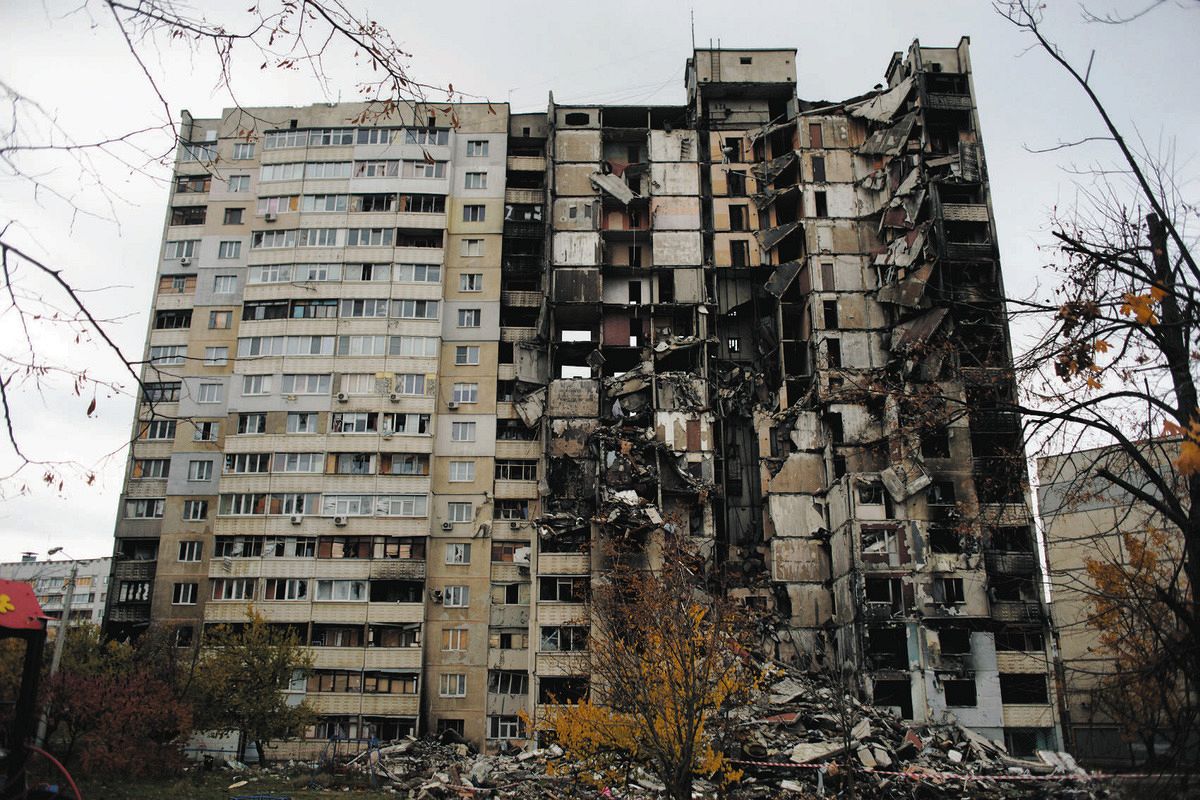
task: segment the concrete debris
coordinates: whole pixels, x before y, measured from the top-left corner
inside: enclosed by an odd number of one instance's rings
[[[897,112],[908,98],[914,84],[914,79],[911,75],[891,89],[876,95],[866,102],[850,105],[846,109],[850,115],[878,122],[888,122],[892,120]]]
[[[626,206],[637,196],[633,191],[621,178],[613,174],[607,174],[596,172],[591,174],[590,179],[593,185],[609,194]]]

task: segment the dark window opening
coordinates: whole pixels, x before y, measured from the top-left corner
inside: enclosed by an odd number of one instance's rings
[[[872,697],[874,705],[879,706],[898,708],[902,719],[913,719],[913,710],[911,686],[908,681],[896,681],[892,680],[882,681],[876,680],[873,686]]]
[[[934,525],[929,528],[929,544],[933,553],[951,554],[962,552],[961,540],[957,532],[952,528],[941,525]]]
[[[1004,732],[1006,749],[1010,755],[1021,757],[1035,756],[1038,749],[1045,749],[1049,744],[1049,737],[1043,729],[1031,728],[1006,728]]]
[[[921,438],[921,453],[926,458],[948,458],[950,454],[949,432],[944,427],[934,431],[926,431]]]
[[[927,493],[927,503],[930,505],[953,505],[955,502],[955,489],[953,481],[935,481],[931,486]]]
[[[588,679],[584,677],[566,676],[568,677],[540,677],[539,682],[538,702],[542,704],[564,704],[570,702],[577,702],[587,698],[588,692]]]
[[[815,182],[826,182],[825,158],[814,155],[811,160],[813,180]]]
[[[441,734],[450,731],[460,736],[465,735],[465,721],[462,719],[451,719],[443,718],[437,720],[436,729],[437,733]]]
[[[835,330],[839,328],[839,323],[838,304],[836,300],[827,300],[822,303],[823,317],[823,324],[826,329]]]
[[[906,627],[899,626],[873,626],[868,629],[867,643],[867,652],[874,669],[908,669],[907,633]]]
[[[992,528],[990,540],[992,549],[1000,551],[1021,552],[1032,552],[1032,547],[1030,533],[1028,526],[1006,526]]]
[[[739,58],[739,65],[748,65],[752,64],[752,57],[743,56]]]
[[[567,125],[577,126],[590,124],[590,114],[583,112],[570,112],[565,115],[564,120]]]
[[[844,427],[842,413],[832,412],[825,415],[825,421],[830,433],[831,442],[835,444],[839,444],[844,442]]]
[[[1012,673],[1008,674],[1001,673],[999,676],[1002,704],[1048,704],[1048,692],[1046,678],[1043,674]]]
[[[942,684],[946,699],[947,706],[954,707],[975,707],[977,703],[976,682],[971,679],[957,679],[953,680],[945,680]]]
[[[742,231],[747,230],[748,210],[748,206],[738,205],[731,205],[729,208],[730,231]]]
[[[964,580],[961,578],[942,578],[940,582],[942,597],[941,602],[948,604],[956,604],[965,602],[965,595]]]
[[[827,366],[831,368],[842,368],[842,359],[841,342],[837,339],[826,339]]]
[[[1044,639],[1041,631],[1034,631],[1015,629],[1002,629],[995,634],[996,650],[1004,652],[1044,652]]]
[[[965,655],[971,653],[970,631],[962,628],[943,628],[938,633],[942,655]]]
[[[746,177],[744,173],[729,171],[727,175],[728,196],[735,197],[746,196]]]
[[[745,267],[749,265],[749,243],[746,241],[730,241],[730,251],[731,265],[735,267]]]
[[[743,161],[743,139],[740,137],[729,137],[724,140],[724,144],[723,151],[728,162],[739,162]]]
[[[814,215],[817,217],[829,217],[828,210],[827,193],[823,191],[818,191],[814,193],[814,206],[815,204]]]

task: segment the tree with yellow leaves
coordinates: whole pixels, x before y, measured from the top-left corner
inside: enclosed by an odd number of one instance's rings
[[[663,546],[661,566],[640,570],[619,557],[595,589],[590,606],[591,633],[588,656],[592,696],[554,708],[538,725],[540,731],[551,732],[584,777],[602,785],[625,780],[633,767],[642,767],[657,777],[673,800],[690,799],[694,775],[727,782],[741,777],[722,749],[724,711],[744,701],[757,682],[756,671],[747,657],[746,638],[753,624],[746,610],[734,602],[704,589],[703,562],[683,542],[669,541]]]
[[[1112,663],[1114,697],[1147,730],[1170,718],[1194,720],[1198,701],[1188,685],[1200,671],[1200,611],[1196,591],[1200,583],[1200,401],[1197,384],[1200,361],[1200,266],[1192,250],[1198,205],[1189,194],[1195,186],[1175,160],[1174,143],[1154,154],[1140,137],[1127,135],[1111,117],[1092,78],[1093,57],[1074,59],[1049,38],[1043,26],[1042,5],[1032,0],[1005,0],[996,8],[1031,39],[1031,48],[1058,66],[1094,108],[1098,131],[1052,149],[1088,146],[1093,155],[1107,150],[1112,160],[1080,173],[1076,204],[1056,210],[1051,222],[1052,260],[1046,267],[1062,277],[1054,295],[1009,301],[1016,323],[1042,321],[1041,331],[1015,362],[1025,392],[1006,409],[1022,413],[1033,450],[1043,452],[1087,450],[1062,463],[1075,477],[1048,476],[1066,485],[1067,504],[1103,495],[1134,511],[1116,515],[1109,538],[1124,545],[1088,564],[1090,602],[1099,636],[1099,652]],[[1093,23],[1136,26],[1145,14],[1181,14],[1180,25],[1195,21],[1194,10],[1157,2],[1128,20],[1090,16]],[[1176,759],[1197,759],[1195,746],[1175,751]]]

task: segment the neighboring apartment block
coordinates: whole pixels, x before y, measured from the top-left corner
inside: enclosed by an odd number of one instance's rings
[[[74,589],[71,599],[69,618],[71,624],[88,623],[98,625],[102,624],[113,561],[106,557],[74,561],[68,560],[53,560],[39,561],[34,554],[24,554],[22,561],[0,563],[0,578],[24,582],[30,584],[44,613],[50,618],[49,630],[56,630],[65,608],[66,593],[73,569],[75,570]]]
[[[239,621],[250,601],[273,622],[295,625],[312,645],[318,671],[306,689],[321,718],[310,739],[452,728],[490,745],[524,737],[520,712],[586,694],[587,590],[611,546],[651,549],[663,530],[689,535],[739,587],[738,593],[779,620],[771,646],[779,657],[816,669],[848,666],[865,695],[918,721],[950,715],[1021,752],[1058,741],[1046,667],[1046,639],[1017,418],[995,410],[1014,390],[987,182],[965,39],[957,48],[912,48],[888,64],[887,89],[834,105],[797,99],[795,50],[696,50],[687,66],[685,106],[550,106],[546,113],[511,115],[503,104],[418,109],[355,126],[361,105],[229,111],[219,120],[185,120],[190,140],[178,161],[147,354],[149,364],[120,522],[109,625],[115,633],[162,621],[187,644],[205,624]]]

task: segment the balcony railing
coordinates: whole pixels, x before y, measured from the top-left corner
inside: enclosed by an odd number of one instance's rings
[[[545,233],[545,227],[544,223],[536,221],[506,221],[504,224],[504,235],[509,237],[541,239]]]
[[[505,191],[505,202],[510,204],[533,205],[541,205],[544,201],[545,193],[543,189],[530,189],[508,188]]]
[[[950,221],[989,222],[987,206],[983,204],[947,204],[942,205],[942,215],[944,220]]]
[[[994,620],[1005,622],[1040,622],[1043,618],[1043,611],[1040,603],[1036,601],[1010,601],[998,600],[991,603],[991,615]]]
[[[385,559],[381,560],[372,560],[370,570],[370,579],[412,579],[423,580],[426,575],[426,566],[424,560],[416,559]]]
[[[121,580],[143,580],[152,579],[156,572],[156,561],[117,561],[114,568],[114,578]]]
[[[987,569],[990,573],[1005,575],[1032,575],[1036,570],[1037,563],[1033,553],[1015,551],[1002,551],[988,550],[985,555]]]
[[[503,342],[524,342],[533,341],[537,336],[537,329],[531,327],[527,328],[523,327],[502,327],[500,334],[500,340]]]
[[[512,307],[528,307],[535,308],[541,305],[542,297],[542,293],[537,291],[513,290],[503,290],[501,294],[502,305]]]
[[[509,171],[532,172],[545,172],[546,166],[546,161],[545,157],[539,156],[509,156],[507,159],[507,168]]]

